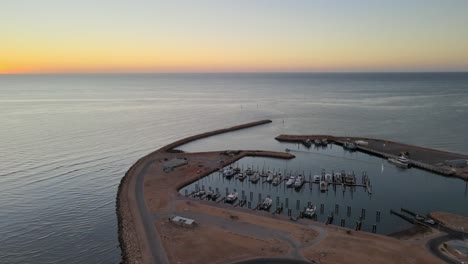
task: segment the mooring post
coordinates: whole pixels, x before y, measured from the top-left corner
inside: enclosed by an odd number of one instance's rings
[[[350,217],[351,215],[351,207],[349,206],[347,206],[347,216]]]
[[[339,212],[339,205],[337,204],[335,204],[335,213],[338,214]]]
[[[344,227],[345,227],[345,220],[343,217],[341,220],[341,226]]]
[[[372,227],[372,232],[375,233],[376,233],[376,227],[375,223]]]
[[[376,221],[379,222],[380,222],[380,214],[381,216],[380,211],[377,211],[376,214]]]
[[[362,208],[361,218],[362,217],[364,219],[365,219],[366,209]]]

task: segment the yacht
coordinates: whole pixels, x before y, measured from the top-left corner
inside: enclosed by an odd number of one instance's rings
[[[242,181],[246,178],[246,175],[245,174],[241,172],[241,173],[238,174],[238,178],[241,182]]]
[[[291,175],[287,182],[286,181],[286,186],[288,187],[292,187],[292,186],[295,182],[296,181],[296,177]]]
[[[272,184],[275,186],[279,185],[279,184],[281,181],[281,177],[277,175],[276,177],[275,175],[272,181]]]
[[[223,170],[223,175],[226,177],[231,177],[235,175],[235,172],[233,168],[231,167],[227,168]]]
[[[321,146],[322,145],[322,141],[318,139],[315,139],[314,142],[315,146]]]
[[[343,143],[343,148],[348,150],[353,151],[357,149],[357,147],[355,143],[348,141],[347,141]]]
[[[304,177],[302,175],[298,175],[300,176],[297,176],[294,183],[294,186],[297,190],[298,188],[299,190],[300,186],[301,188],[304,182]]]
[[[303,214],[303,217],[309,218],[313,218],[313,217],[316,213],[316,206],[312,204],[308,206],[305,210]]]
[[[321,178],[321,176],[319,175],[314,175],[313,179],[315,183],[316,182],[320,182]]]
[[[268,211],[272,204],[272,199],[268,197],[267,198],[266,197],[260,206],[260,210],[263,210]]]
[[[257,172],[256,172],[250,177],[250,181],[253,183],[257,183],[259,181],[260,177],[259,173]]]
[[[320,191],[323,192],[327,191],[328,189],[328,185],[326,181],[322,180],[321,182],[320,180]]]
[[[321,140],[321,142],[323,146],[327,146],[328,144],[328,140],[329,139],[325,138]]]
[[[333,181],[333,179],[332,174],[325,174],[325,181],[328,183],[332,183]]]
[[[310,148],[312,144],[312,143],[311,139],[307,139],[303,141],[303,144],[308,148]]]
[[[233,203],[236,199],[237,201],[238,195],[238,193],[236,192],[231,192],[226,198],[226,202],[229,203]]]
[[[267,177],[266,181],[271,183],[273,181],[274,175],[271,171],[268,171],[267,173]]]
[[[253,175],[253,173],[252,169],[248,168],[247,168],[245,172],[245,174],[249,176],[252,175]]]
[[[397,158],[389,158],[388,161],[394,164],[399,167],[408,168],[409,166],[409,160],[403,155],[402,155]]]

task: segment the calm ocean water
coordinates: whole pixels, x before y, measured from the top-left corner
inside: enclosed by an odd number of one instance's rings
[[[121,259],[118,246],[115,207],[116,188],[125,171],[140,157],[161,146],[186,136],[219,128],[266,118],[274,120],[272,124],[220,136],[193,143],[183,147],[188,150],[255,148],[280,149],[273,138],[280,133],[303,134],[328,134],[375,137],[468,154],[468,73],[431,73],[427,74],[224,74],[148,75],[30,75],[0,76],[0,225],[0,263],[117,263]],[[432,189],[444,199],[457,199],[450,210],[467,214],[465,185],[463,181],[433,176],[448,182],[444,186],[412,169],[425,186],[424,191],[417,191],[407,198],[413,205],[424,204]],[[451,197],[449,188],[458,188]]]

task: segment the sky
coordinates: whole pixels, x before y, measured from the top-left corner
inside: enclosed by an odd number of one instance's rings
[[[139,72],[333,72],[468,71],[468,1],[464,0],[322,0],[174,0],[170,1],[146,0],[79,0],[1,0],[0,5],[0,73]]]

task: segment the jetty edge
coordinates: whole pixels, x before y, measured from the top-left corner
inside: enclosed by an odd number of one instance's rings
[[[137,235],[137,226],[135,222],[141,222],[141,219],[135,219],[131,211],[136,206],[131,206],[130,203],[135,203],[135,199],[129,199],[129,193],[132,189],[135,190],[135,186],[134,179],[137,172],[145,164],[149,162],[156,155],[162,153],[167,153],[175,148],[191,142],[197,140],[220,134],[226,133],[261,125],[271,123],[273,120],[261,120],[221,129],[215,130],[184,138],[167,145],[148,154],[137,160],[128,170],[120,181],[117,192],[116,207],[119,246],[121,250],[121,263],[153,263],[153,260],[146,257],[142,254],[142,250],[148,250],[146,246]],[[238,159],[248,156],[253,156],[276,157],[288,159],[296,157],[289,153],[261,151],[253,151],[251,150],[239,155]],[[177,190],[191,182],[188,181],[177,186]],[[206,171],[202,177],[213,171]]]
[[[423,147],[381,139],[370,138],[366,137],[348,137],[329,135],[287,135],[283,134],[276,137],[275,139],[281,142],[302,143],[309,139],[312,140],[325,138],[335,144],[342,146],[347,142],[365,142],[366,145],[360,144],[356,144],[356,150],[375,156],[387,159],[392,158],[396,158],[402,153],[407,153],[410,165],[414,167],[446,176],[459,178],[468,181],[468,165],[460,168],[449,166],[448,162],[456,160],[468,160],[468,155]]]

